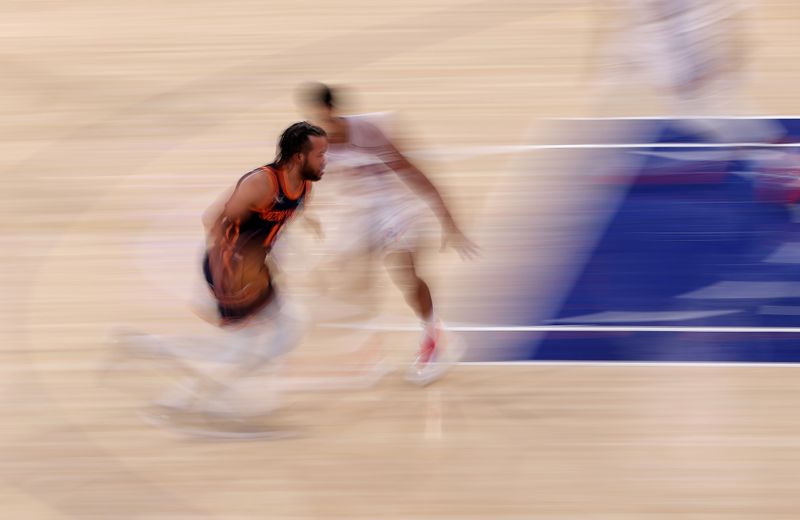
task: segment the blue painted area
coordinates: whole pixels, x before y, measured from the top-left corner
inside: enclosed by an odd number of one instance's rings
[[[638,162],[630,184],[620,188],[625,194],[561,305],[552,317],[551,323],[594,325],[782,327],[800,327],[800,293],[777,296],[730,294],[726,298],[686,297],[690,293],[719,284],[776,282],[780,285],[800,282],[800,263],[778,263],[767,260],[788,244],[800,241],[800,226],[794,223],[786,201],[791,191],[787,179],[760,175],[773,171],[793,171],[791,166],[760,163],[749,154],[729,148],[711,147],[670,149],[670,153],[646,154]],[[800,362],[800,334],[750,333],[554,332],[539,338],[518,338],[527,359],[548,360],[786,362]],[[693,135],[667,121],[661,121],[663,128],[654,133],[660,143],[710,142],[708,135]],[[717,311],[727,313],[698,319],[663,320],[663,314],[649,322],[643,313],[711,313]],[[800,120],[780,121],[786,131],[782,139],[800,141]],[[596,315],[611,312],[618,316],[637,316],[636,320],[605,321]],[[622,149],[620,153],[642,153]],[[701,152],[695,161],[690,154]]]

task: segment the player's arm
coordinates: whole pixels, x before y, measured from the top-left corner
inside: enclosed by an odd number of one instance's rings
[[[219,213],[210,229],[209,236],[209,243],[232,242],[238,235],[239,227],[253,212],[267,207],[277,194],[277,189],[272,178],[268,176],[269,182],[264,182],[264,178],[260,175],[251,175],[243,180],[233,191]]]
[[[395,158],[386,163],[400,176],[403,181],[417,193],[431,203],[445,228],[450,229],[457,227],[454,219],[440,192],[425,174],[416,166],[412,163],[392,145],[390,145],[391,155]]]
[[[460,229],[440,192],[427,176],[404,155],[387,137],[379,155],[386,165],[394,171],[416,193],[429,202],[440,220],[444,229],[443,247],[450,244],[463,256],[473,256],[477,251],[477,246],[468,239]]]

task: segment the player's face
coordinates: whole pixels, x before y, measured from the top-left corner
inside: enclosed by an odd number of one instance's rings
[[[326,137],[310,136],[310,141],[312,146],[308,153],[304,155],[304,161],[302,169],[303,178],[310,181],[317,181],[322,178],[326,164],[326,154],[328,147],[328,141]]]
[[[324,105],[318,104],[309,106],[307,110],[309,115],[312,120],[320,123],[324,123],[330,121],[333,117],[333,109]]]

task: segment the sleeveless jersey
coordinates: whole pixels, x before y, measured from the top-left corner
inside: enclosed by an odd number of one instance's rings
[[[296,211],[302,207],[306,196],[310,189],[310,181],[305,181],[298,193],[290,193],[287,189],[286,183],[282,173],[272,165],[266,165],[256,169],[243,176],[237,183],[237,189],[245,179],[253,175],[265,175],[265,182],[272,182],[278,191],[271,201],[264,201],[263,205],[251,208],[251,215],[239,222],[226,222],[225,233],[226,239],[230,240],[233,248],[237,250],[249,250],[253,248],[263,248],[265,254],[270,251],[279,233],[286,223],[290,221]]]
[[[265,261],[281,230],[302,207],[310,189],[310,182],[306,181],[296,193],[288,190],[285,174],[272,164],[255,169],[244,175],[236,185],[237,191],[245,179],[254,175],[263,175],[263,181],[272,184],[276,190],[274,196],[251,207],[248,215],[235,221],[222,220],[223,236],[221,243],[214,246],[214,255],[206,255],[203,266],[206,279],[217,300],[219,312],[224,324],[234,323],[255,313],[270,301],[273,293],[269,274]]]

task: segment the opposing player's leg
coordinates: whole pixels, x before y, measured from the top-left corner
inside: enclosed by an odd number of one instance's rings
[[[461,350],[451,338],[445,336],[442,324],[435,311],[430,289],[426,281],[418,274],[416,254],[413,250],[396,250],[388,253],[385,260],[388,272],[395,284],[403,293],[407,302],[421,320],[423,329],[417,356],[407,372],[407,380],[417,384],[426,385],[438,379],[457,362],[461,355]]]

